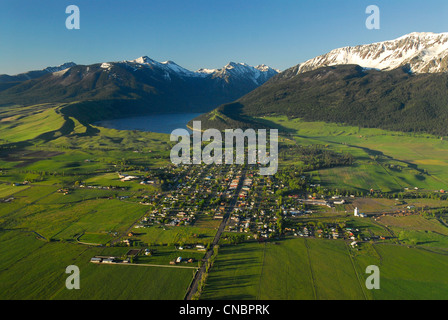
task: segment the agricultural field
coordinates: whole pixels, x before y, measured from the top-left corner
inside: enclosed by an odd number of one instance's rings
[[[160,185],[140,185],[138,181],[120,182],[116,172],[121,170],[141,176],[145,175],[146,170],[166,165],[169,152],[168,136],[162,134],[106,129],[84,124],[73,118],[64,117],[60,112],[60,106],[39,105],[24,108],[2,108],[1,113],[0,132],[2,137],[0,149],[0,200],[14,198],[7,202],[0,201],[0,299],[182,299],[193,277],[194,268],[190,269],[115,265],[96,265],[89,262],[94,255],[124,255],[130,248],[109,248],[110,243],[125,233],[138,220],[147,213],[148,207],[139,204],[134,197],[160,192]],[[81,290],[75,292],[65,289],[65,268],[73,263],[81,269]],[[172,247],[157,247],[153,256],[141,258],[153,264],[169,265],[169,260],[180,253]],[[191,257],[200,260],[204,253],[192,252]],[[80,188],[81,181],[89,187]],[[157,239],[148,238],[150,243]]]
[[[366,265],[377,265],[381,271],[381,289],[369,291],[370,297],[374,299],[389,300],[403,299],[442,300],[448,299],[448,274],[444,271],[448,266],[448,255],[445,253],[439,253],[416,248],[410,248],[406,246],[390,245],[385,244],[383,245],[375,245],[376,254],[361,254],[355,257],[356,266],[360,274]]]
[[[161,245],[165,244],[186,243],[201,243],[206,245],[211,243],[216,233],[216,228],[203,228],[187,226],[179,226],[175,227],[163,226],[153,226],[148,228],[144,228],[134,229],[134,232],[139,240],[149,244]]]
[[[376,218],[378,223],[392,230],[394,233],[402,243],[411,245],[428,246],[436,248],[440,248],[444,250],[448,250],[448,228],[438,220],[434,218],[429,219],[419,216],[384,216]]]
[[[111,251],[107,248],[95,248],[59,242],[48,243],[29,237],[20,236],[15,239],[27,248],[26,255],[23,250],[16,247],[9,251],[9,246],[15,243],[11,240],[6,242],[9,259],[0,265],[0,299],[124,299],[147,299],[151,300],[164,299],[182,299],[193,275],[192,270],[169,268],[110,265],[96,265],[89,263],[90,258],[95,255],[117,254],[117,250]],[[81,289],[69,291],[65,286],[65,268],[69,265],[76,265],[81,269],[80,277]],[[0,237],[12,237],[1,232]],[[6,250],[3,245],[1,251]],[[5,253],[1,252],[3,258]]]
[[[375,129],[369,129],[318,122],[304,122],[299,119],[289,119],[283,116],[262,118],[265,122],[284,130],[290,140],[302,145],[320,144],[329,147],[338,152],[347,152],[356,157],[355,165],[348,168],[335,168],[316,171],[316,182],[321,183],[328,186],[364,190],[372,189],[387,192],[403,191],[404,188],[414,189],[416,187],[428,191],[440,190],[448,188],[448,173],[445,168],[448,164],[448,142],[438,137],[425,134],[418,135]],[[290,159],[286,159],[280,164],[287,165],[293,163],[293,154]]]
[[[104,200],[87,200],[80,203],[70,204],[42,204],[38,202],[25,206],[20,206],[10,214],[5,222],[4,226],[8,228],[20,228],[36,232],[40,234],[47,239],[60,240],[74,240],[85,233],[96,233],[123,232],[138,219],[145,214],[146,208],[140,205],[116,200]]]
[[[168,165],[171,145],[168,135],[135,131],[121,131],[98,127],[61,114],[59,105],[39,105],[21,109],[1,109],[0,133],[3,133],[0,149],[0,299],[183,299],[205,252],[194,247],[199,243],[206,247],[211,245],[222,220],[213,219],[218,206],[229,206],[231,195],[220,179],[241,174],[218,168],[216,177],[204,179],[213,173],[201,167],[192,169],[179,168],[171,169]],[[349,228],[358,229],[360,237],[386,237],[391,239],[378,242],[361,241],[359,250],[352,249],[346,241],[279,237],[262,243],[246,241],[254,238],[252,232],[224,232],[216,262],[210,270],[201,299],[394,299],[407,298],[407,291],[412,289],[416,298],[444,297],[445,278],[435,285],[436,277],[447,267],[448,229],[440,220],[420,216],[356,219],[351,216],[355,206],[370,215],[404,210],[411,204],[419,212],[426,210],[445,210],[447,201],[426,198],[401,200],[358,196],[332,208],[312,205],[312,215],[294,218],[296,222],[345,222]],[[373,129],[363,129],[318,123],[309,123],[278,117],[265,119],[289,130],[280,137],[281,143],[306,145],[319,144],[330,150],[352,154],[356,160],[353,166],[322,169],[307,172],[312,182],[333,190],[347,189],[365,192],[372,189],[384,192],[403,192],[406,187],[412,190],[416,187],[425,192],[447,188],[448,175],[443,169],[448,150],[447,142],[431,136],[412,136]],[[384,292],[370,292],[364,287],[366,263],[378,264],[384,272]],[[132,264],[93,264],[88,261],[98,255],[124,257],[129,249],[151,249],[151,254],[140,253]],[[65,288],[65,267],[74,264],[81,268],[81,291],[70,291]],[[271,185],[263,181],[256,192],[260,203],[266,200],[265,209],[278,199]],[[183,220],[170,224],[182,209],[195,216],[188,224]],[[279,164],[284,167],[303,164],[293,159],[295,154],[288,154]],[[173,266],[169,263],[179,257],[191,259],[195,262]],[[140,177],[132,181],[120,181],[118,172]],[[161,206],[167,206],[167,216],[160,220]],[[202,186],[210,190],[203,199],[200,193]],[[179,190],[176,196],[163,180]],[[177,247],[185,244],[194,244],[183,251]],[[151,184],[140,184],[141,179],[152,180]],[[399,267],[408,262],[402,275]],[[228,245],[239,239],[240,245]],[[426,268],[431,275],[422,274]],[[129,248],[124,242],[130,239]],[[392,286],[400,288],[395,293]]]
[[[277,300],[314,299],[363,299],[364,295],[346,247],[344,241],[332,241],[304,239],[289,239],[268,243],[259,243],[255,242],[220,248],[220,253],[212,272],[210,273],[204,293],[201,298],[206,299],[273,299]]]
[[[448,263],[447,255],[389,244],[363,245],[359,251],[354,251],[343,241],[335,241],[304,239],[290,239],[268,243],[246,243],[235,246],[221,247],[219,256],[209,276],[201,299],[281,299],[285,300],[304,299],[360,299],[447,299],[448,277],[444,271]],[[381,272],[381,290],[367,290],[364,284],[368,276],[364,271],[368,265],[379,265]]]
[[[0,199],[3,198],[7,198],[20,191],[27,188],[27,186],[20,186],[16,187],[11,185],[12,184],[2,183],[4,184],[0,184]]]

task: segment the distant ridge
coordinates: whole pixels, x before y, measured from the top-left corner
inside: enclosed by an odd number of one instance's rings
[[[203,128],[226,128],[263,126],[256,118],[271,115],[284,115],[309,121],[321,121],[407,132],[423,132],[443,136],[448,135],[448,51],[448,34],[420,33],[411,33],[395,40],[338,49],[314,58],[282,72],[263,85],[232,103],[223,105],[216,109],[199,117],[203,124]]]
[[[8,75],[4,74],[0,75],[0,83],[7,82],[17,82],[29,80],[38,78],[43,76],[49,73],[52,73],[62,71],[70,68],[77,65],[73,62],[69,62],[55,67],[48,67],[42,70],[36,70],[23,73],[16,75]]]
[[[315,70],[322,67],[340,65],[356,64],[366,68],[371,68],[385,71],[407,66],[409,71],[415,73],[431,73],[446,72],[448,69],[448,33],[414,32],[403,36],[393,40],[364,45],[360,45],[352,47],[346,47],[333,50],[326,54],[318,56],[294,67],[294,70],[297,74]]]
[[[279,72],[265,65],[253,67],[243,63],[230,63],[220,69],[201,69],[197,71],[190,71],[171,61],[159,62],[145,56],[136,59],[116,62],[104,62],[85,66],[68,63],[58,67],[47,68],[30,77],[30,73],[6,79],[11,81],[0,83],[0,106],[15,105],[26,105],[46,103],[66,103],[77,102],[83,108],[73,112],[79,116],[87,117],[91,120],[100,120],[115,117],[156,113],[170,113],[207,112],[220,105],[237,99],[263,84]]]

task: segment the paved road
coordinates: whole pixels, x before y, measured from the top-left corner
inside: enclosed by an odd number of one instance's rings
[[[222,234],[235,207],[238,199],[238,196],[242,188],[245,177],[245,171],[242,171],[241,178],[233,197],[229,205],[221,223],[218,229],[214,239],[209,249],[206,253],[201,267],[196,273],[192,283],[189,288],[186,295],[185,300],[191,300],[194,295],[197,291],[199,283],[202,277],[206,270],[206,266],[214,251],[214,247],[218,244]]]

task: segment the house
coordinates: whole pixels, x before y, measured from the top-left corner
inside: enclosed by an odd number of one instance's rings
[[[115,262],[115,258],[111,258],[113,257],[105,259],[101,262],[107,264],[111,264]]]

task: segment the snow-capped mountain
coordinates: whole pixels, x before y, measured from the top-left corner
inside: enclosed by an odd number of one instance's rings
[[[231,77],[237,77],[249,79],[255,83],[256,85],[260,85],[264,83],[279,72],[279,70],[276,70],[265,65],[261,65],[254,67],[248,65],[244,63],[239,63],[231,62],[221,69],[216,70],[212,70],[202,71],[202,73],[210,74],[214,77],[220,77],[224,79],[228,79]],[[201,72],[202,69],[198,71]]]
[[[243,63],[231,63],[220,69],[201,69],[197,71],[191,71],[171,61],[159,62],[144,56],[136,59],[114,62],[106,62],[89,65],[76,65],[66,64],[59,67],[44,69],[39,76],[30,81],[28,77],[20,81],[4,81],[0,87],[0,104],[24,104],[50,102],[95,101],[114,101],[114,105],[126,105],[124,112],[139,114],[157,112],[202,112],[209,111],[218,106],[235,100],[258,87],[279,72],[264,65],[253,67]],[[133,103],[134,108],[129,107]]]
[[[67,62],[69,63],[65,63],[59,66],[53,67],[48,67],[43,70],[44,71],[49,72],[47,73],[52,73],[62,71],[70,68],[77,65],[76,63],[72,62]]]
[[[184,68],[172,61],[158,62],[146,56],[145,56],[132,60],[123,62],[129,65],[135,70],[143,68],[155,68],[163,70],[168,73],[167,78],[172,72],[182,77],[199,77],[203,78],[207,77],[218,78],[222,78],[228,80],[233,77],[234,78],[247,79],[253,81],[257,86],[264,83],[280,71],[276,70],[265,65],[261,65],[254,67],[244,63],[239,63],[231,62],[221,69],[200,69],[194,72]],[[104,67],[106,69],[110,68],[110,63],[106,63]]]
[[[76,66],[76,64],[72,62],[68,62],[61,65],[60,66],[48,67],[44,69],[40,70],[36,70],[11,76],[12,75],[5,75],[7,74],[0,75],[0,83],[5,82],[11,82],[24,81],[38,78],[50,73],[58,72],[66,70],[74,66]]]
[[[384,71],[391,70],[400,67],[407,67],[411,73],[435,73],[448,71],[448,33],[412,33],[393,40],[352,47],[346,47],[333,50],[326,54],[316,57],[294,67],[296,74],[302,73],[323,67],[328,66],[355,64],[365,68],[377,69]]]
[[[135,71],[142,68],[157,68],[169,73],[175,73],[180,76],[189,77],[194,77],[199,75],[176,64],[175,62],[171,61],[159,62],[152,59],[146,56],[141,57],[130,61],[123,61],[123,63],[127,64],[132,67]]]

